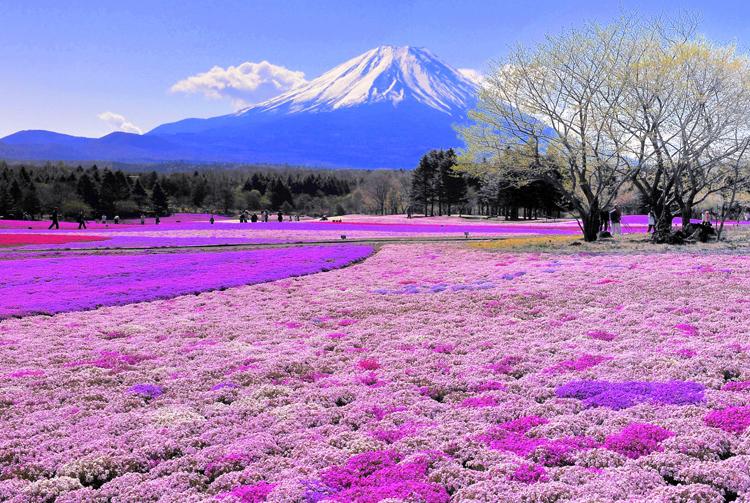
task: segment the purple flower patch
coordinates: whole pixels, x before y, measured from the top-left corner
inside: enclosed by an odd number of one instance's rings
[[[148,399],[152,399],[159,396],[164,394],[164,388],[160,386],[156,385],[144,384],[138,384],[128,389],[126,393],[130,394],[139,395],[144,397]]]
[[[583,401],[586,406],[591,408],[605,406],[615,410],[621,410],[645,402],[650,402],[677,405],[686,405],[704,402],[703,394],[705,387],[697,383],[691,382],[673,381],[664,383],[631,381],[622,383],[602,381],[574,381],[556,388],[555,393],[560,398],[576,398]]]

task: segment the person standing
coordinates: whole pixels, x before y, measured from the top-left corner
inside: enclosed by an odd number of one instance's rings
[[[279,224],[280,223],[283,222],[283,214],[281,210],[279,210],[277,215]]]
[[[407,219],[411,219],[412,217],[412,209],[411,205],[407,205],[406,210],[407,215]]]
[[[210,224],[213,225],[215,221],[214,216],[212,213],[210,219]]]
[[[656,230],[655,229],[656,217],[655,213],[653,209],[650,209],[648,215],[648,228],[647,233],[649,233]]]
[[[119,224],[119,219],[120,219],[119,215],[115,215],[114,220],[113,218],[115,225]]]
[[[59,226],[58,211],[56,207],[54,207],[52,212],[51,219],[52,217],[52,222],[48,229],[52,229],[53,226],[57,229],[59,230]]]
[[[142,214],[140,216],[140,221],[141,225],[145,225],[145,216],[146,215]]]
[[[612,234],[622,234],[621,225],[621,220],[622,216],[616,204],[611,212],[610,210],[609,216],[612,226]]]
[[[105,225],[107,224],[107,218],[106,214],[104,214],[101,219],[101,223]]]

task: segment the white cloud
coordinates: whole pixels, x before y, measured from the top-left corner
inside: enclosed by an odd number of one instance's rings
[[[106,122],[115,130],[129,133],[142,134],[142,130],[126,120],[124,116],[107,111],[107,112],[98,115],[98,118]]]
[[[473,69],[458,69],[458,72],[463,76],[472,82],[477,85],[482,85],[484,81],[484,75],[481,71]]]
[[[246,62],[236,67],[231,66],[226,69],[216,66],[209,71],[183,80],[175,84],[169,89],[170,93],[180,92],[191,93],[204,93],[206,97],[215,99],[228,98],[232,101],[233,106],[239,109],[265,101],[308,82],[304,78],[304,73],[289,70],[264,61],[260,63]]]

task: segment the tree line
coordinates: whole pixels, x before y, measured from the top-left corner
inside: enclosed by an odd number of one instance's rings
[[[426,215],[503,215],[509,218],[533,218],[552,215],[560,210],[560,198],[548,185],[536,183],[518,187],[492,174],[473,176],[455,170],[458,159],[454,150],[435,149],[425,154],[414,170],[331,170],[285,166],[239,167],[233,165],[224,170],[220,166],[188,172],[174,172],[160,165],[160,171],[125,171],[122,166],[101,168],[95,164],[86,167],[47,162],[43,165],[0,163],[0,218],[39,218],[57,208],[61,218],[72,219],[81,211],[90,218],[108,217],[133,218],[141,214],[166,216],[174,212],[211,212],[229,215],[244,211],[281,211],[286,214],[297,213],[311,216],[357,214],[403,214],[410,204],[414,213],[422,212]]]
[[[563,196],[556,188],[542,179],[519,184],[508,174],[501,175],[498,171],[487,170],[473,175],[462,171],[458,163],[459,159],[454,149],[433,149],[422,156],[417,167],[412,172],[410,192],[410,202],[415,210],[423,213],[427,216],[460,214],[492,216],[503,216],[510,220],[538,218],[560,217],[568,209]]]
[[[23,164],[10,165],[5,161],[0,161],[0,218],[39,218],[57,208],[62,218],[72,218],[82,211],[89,217],[98,218],[102,216],[128,218],[144,214],[164,216],[176,211],[213,212],[228,215],[246,210],[296,212],[313,216],[355,213],[394,213],[406,211],[409,172],[401,170],[382,170],[372,171],[277,167],[215,169],[162,173],[154,171],[135,172],[94,165],[86,167],[47,162],[42,166]]]

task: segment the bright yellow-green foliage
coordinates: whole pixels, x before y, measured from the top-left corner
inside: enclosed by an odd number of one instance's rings
[[[474,248],[489,250],[516,251],[527,251],[556,249],[561,246],[567,246],[574,242],[580,242],[580,237],[564,236],[535,236],[531,237],[516,237],[493,241],[476,242],[468,245]]]

